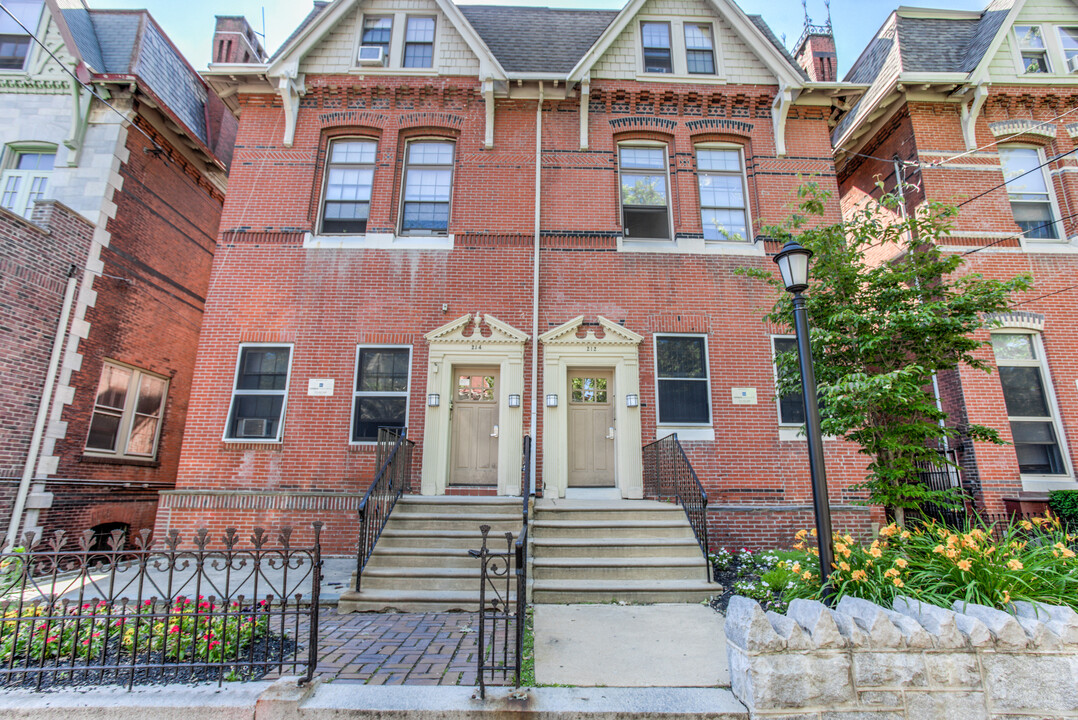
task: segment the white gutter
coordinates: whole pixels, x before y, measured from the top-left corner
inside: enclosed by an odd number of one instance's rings
[[[28,453],[22,476],[13,507],[4,547],[10,550],[17,545],[21,517],[25,507],[38,458],[63,347],[66,339],[66,332],[74,301],[77,284],[76,270],[75,266],[71,266],[68,272],[68,278],[60,317],[57,327],[47,372]]]
[[[532,375],[533,391],[529,427],[529,432],[533,445],[532,461],[528,480],[530,490],[534,493],[536,466],[536,445],[537,411],[541,398],[539,389],[538,362],[540,263],[542,150],[542,113],[544,101],[544,84],[540,80],[537,104],[536,131],[536,153],[534,207],[533,309],[532,328]]]

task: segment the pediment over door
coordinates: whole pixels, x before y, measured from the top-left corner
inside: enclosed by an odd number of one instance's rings
[[[574,345],[584,343],[591,345],[612,346],[639,345],[643,341],[644,337],[599,315],[598,322],[603,331],[603,337],[598,337],[594,327],[589,327],[584,338],[578,337],[578,330],[584,321],[585,316],[581,315],[541,335],[538,339],[545,345]]]
[[[494,344],[524,344],[530,339],[528,335],[488,314],[476,313],[462,316],[426,334],[425,337],[429,343],[450,344],[471,344],[475,343]],[[484,335],[484,327],[489,331],[489,335]]]

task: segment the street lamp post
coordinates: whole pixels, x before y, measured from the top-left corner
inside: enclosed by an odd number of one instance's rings
[[[809,261],[813,252],[801,246],[795,239],[787,242],[774,259],[779,269],[785,289],[792,295],[795,328],[806,420],[806,428],[816,527],[818,539],[821,579],[824,602],[831,605],[832,590],[828,584],[834,560],[830,511],[826,482],[826,476],[816,382],[812,359],[808,320],[803,293],[808,287]]]

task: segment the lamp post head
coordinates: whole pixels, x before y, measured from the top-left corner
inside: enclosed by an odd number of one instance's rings
[[[804,247],[795,240],[789,240],[774,258],[774,262],[778,265],[784,286],[787,291],[795,294],[800,293],[808,288],[809,260],[813,255],[812,251]]]

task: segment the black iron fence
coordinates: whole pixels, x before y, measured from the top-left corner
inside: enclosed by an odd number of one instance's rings
[[[954,491],[961,496],[961,477],[956,454],[951,451],[947,453],[941,453],[939,461],[916,463],[920,482],[929,489],[937,491]],[[945,505],[933,503],[926,503],[920,509],[921,515],[947,527],[958,529],[962,527],[967,517],[967,510],[964,503],[960,505]]]
[[[482,548],[471,553],[479,559],[481,574],[477,660],[478,680],[481,698],[485,698],[486,684],[498,682],[505,684],[511,676],[516,687],[520,685],[526,604],[526,559],[524,555],[526,544],[526,528],[515,543],[511,532],[504,533],[505,551],[499,551],[488,545],[490,526],[481,525]]]
[[[407,428],[379,428],[376,451],[377,471],[376,476],[361,501],[358,510],[360,522],[356,579],[356,590],[360,591],[362,573],[387,522],[399,498],[410,489],[410,482],[414,442],[406,438]]]
[[[684,510],[700,547],[706,557],[709,548],[707,521],[707,495],[675,433],[644,446],[643,451],[644,496],[660,500],[673,500],[679,503]],[[705,563],[707,579],[711,581],[711,563]]]
[[[45,542],[28,533],[21,550],[0,553],[0,686],[40,689],[68,685],[125,685],[259,679],[270,673],[300,675],[310,681],[317,663],[320,573],[320,523],[314,523],[314,541],[311,547],[293,547],[289,527],[274,536],[257,527],[246,544],[231,527],[216,546],[205,529],[198,531],[188,548],[175,530],[160,544],[146,530],[130,541],[119,530],[113,532],[104,549],[93,545],[94,533],[88,530],[71,543],[61,531]]]

